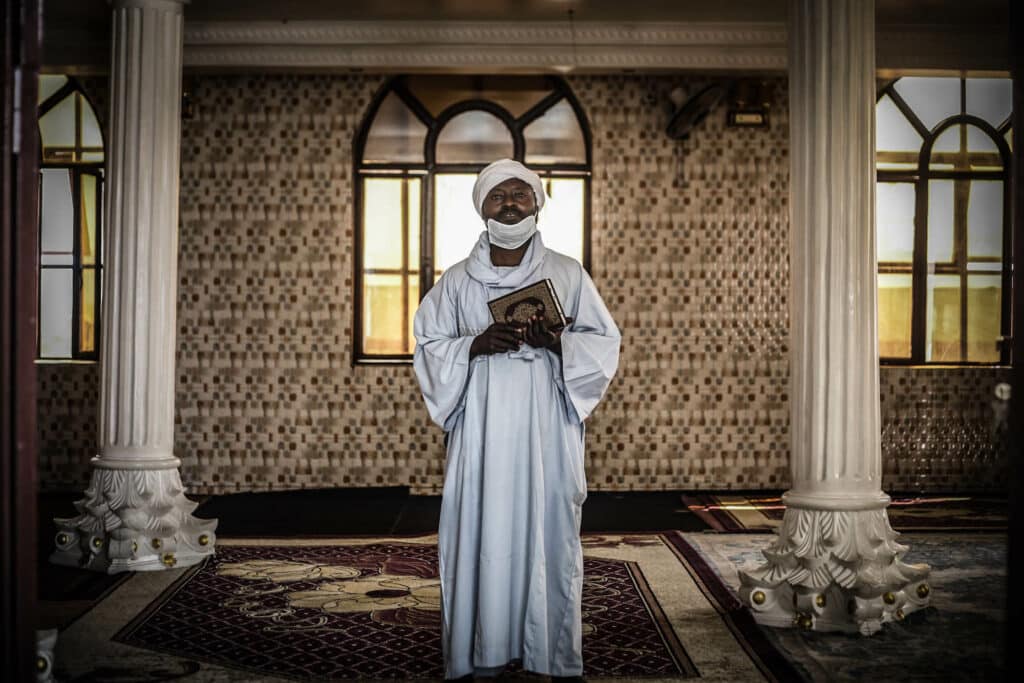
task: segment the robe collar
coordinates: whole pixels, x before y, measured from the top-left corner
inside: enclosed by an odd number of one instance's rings
[[[547,252],[542,240],[540,231],[535,232],[530,243],[519,265],[509,270],[503,267],[501,273],[491,262],[488,232],[484,229],[468,259],[466,270],[470,277],[487,286],[509,288],[518,288],[532,282],[532,278],[543,262]]]

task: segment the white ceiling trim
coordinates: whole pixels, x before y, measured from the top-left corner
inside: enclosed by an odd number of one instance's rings
[[[579,22],[573,28],[566,22],[422,22],[400,21],[360,22],[185,22],[184,65],[191,68],[250,69],[417,71],[477,71],[605,73],[624,71],[711,71],[782,72],[786,70],[787,32],[783,22],[637,22],[633,23]],[[876,37],[877,65],[880,69],[1007,69],[1008,59],[1007,41],[1000,28],[890,25],[881,27]]]
[[[395,22],[215,22],[186,24],[184,62],[186,67],[209,67],[411,69],[474,69],[543,70],[583,72],[628,70],[725,69],[780,71],[785,68],[785,26],[780,23],[613,23],[581,22],[572,27],[565,22]]]

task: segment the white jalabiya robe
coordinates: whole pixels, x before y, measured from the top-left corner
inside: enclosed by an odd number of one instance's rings
[[[518,266],[498,268],[492,265],[485,231],[468,259],[449,268],[422,301],[415,317],[414,366],[431,418],[449,434],[439,534],[439,557],[446,678],[493,673],[515,659],[527,670],[559,677],[582,674],[581,614],[582,550],[579,535],[582,503],[586,497],[583,424],[605,392],[617,368],[621,335],[588,275],[577,261],[545,248],[538,232]],[[472,340],[493,322],[486,301],[545,278],[550,278],[568,316],[576,319],[561,335],[562,356],[524,344],[517,352],[469,357]]]

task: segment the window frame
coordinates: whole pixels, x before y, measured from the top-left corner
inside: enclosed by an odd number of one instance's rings
[[[78,122],[82,114],[82,102],[91,109],[99,124],[95,106],[78,81],[73,76],[65,76],[68,81],[37,106],[37,121],[70,96],[79,95],[81,99],[75,98],[75,144],[74,148],[51,147],[87,152],[98,151],[103,154],[104,161],[78,161],[71,159],[61,162],[44,160],[44,143],[38,122],[36,128],[39,139],[39,181],[41,185],[44,169],[67,170],[71,181],[73,234],[72,263],[67,265],[47,265],[42,263],[42,192],[39,193],[39,217],[37,247],[37,295],[36,360],[48,363],[98,362],[102,330],[102,311],[101,306],[104,269],[104,217],[103,204],[105,172],[105,134],[102,125],[98,126],[102,146],[98,148],[82,146]],[[72,270],[71,356],[43,356],[41,346],[42,296],[42,276],[44,270]],[[81,212],[81,178],[87,175],[94,177],[96,185],[96,208],[95,225],[96,261],[93,265],[82,264],[81,243],[82,219]],[[83,284],[85,270],[94,270],[94,305],[95,317],[93,350],[82,352],[81,347],[81,306],[79,293]]]
[[[915,195],[913,255],[909,269],[904,263],[877,261],[876,275],[889,273],[910,274],[912,283],[911,354],[909,358],[878,356],[882,366],[947,366],[990,367],[1008,365],[1011,361],[1010,349],[1012,292],[1012,233],[1010,228],[1011,188],[1010,184],[1012,155],[1004,137],[1012,124],[1012,112],[997,128],[975,115],[961,113],[966,111],[966,77],[960,76],[960,113],[946,117],[929,130],[895,88],[898,77],[882,83],[876,93],[876,106],[887,95],[922,139],[916,169],[879,169],[876,151],[876,185],[887,182],[913,184]],[[991,362],[971,361],[930,361],[926,360],[927,316],[928,233],[929,184],[930,180],[974,181],[995,180],[1003,182],[1002,258],[999,273],[1001,284],[999,360]],[[930,168],[932,149],[939,137],[949,129],[961,124],[974,126],[984,132],[996,146],[1002,163],[1002,170],[934,170]],[[967,252],[968,226],[954,215],[953,264],[935,264],[933,274],[961,276],[960,305],[960,332],[961,358],[966,357],[968,308],[966,304],[969,267]]]
[[[353,145],[353,233],[355,251],[353,261],[353,287],[354,295],[352,337],[352,365],[406,365],[412,363],[412,354],[367,354],[363,347],[363,229],[365,213],[363,179],[376,177],[399,178],[419,178],[421,182],[420,207],[420,225],[419,300],[423,299],[435,281],[434,224],[435,180],[438,175],[450,173],[479,173],[487,163],[437,163],[436,158],[436,141],[446,124],[457,115],[470,111],[483,111],[495,115],[509,130],[513,143],[513,158],[525,163],[525,128],[563,99],[571,106],[583,136],[586,163],[532,164],[531,168],[545,181],[557,177],[580,178],[583,182],[583,268],[589,272],[591,261],[591,223],[592,137],[588,119],[569,85],[559,77],[548,75],[542,77],[551,88],[550,92],[517,118],[501,105],[486,99],[466,99],[449,104],[435,118],[409,89],[406,74],[388,78],[374,95],[355,134]],[[425,127],[423,162],[364,163],[363,158],[368,136],[383,100],[393,92]]]

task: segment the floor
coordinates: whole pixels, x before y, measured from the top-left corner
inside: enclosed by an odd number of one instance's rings
[[[238,494],[190,498],[201,501],[195,516],[219,519],[217,534],[221,537],[307,537],[372,534],[411,535],[436,532],[440,514],[441,496],[410,496],[406,487],[305,490]],[[56,492],[39,494],[38,543],[39,597],[37,628],[65,628],[123,581],[127,575],[110,576],[51,564],[48,560],[56,530],[53,518],[76,516],[74,502],[82,498],[82,492]],[[653,492],[590,492],[583,506],[582,532],[613,532],[677,530],[702,531],[710,527],[686,509],[681,500],[683,491]]]

